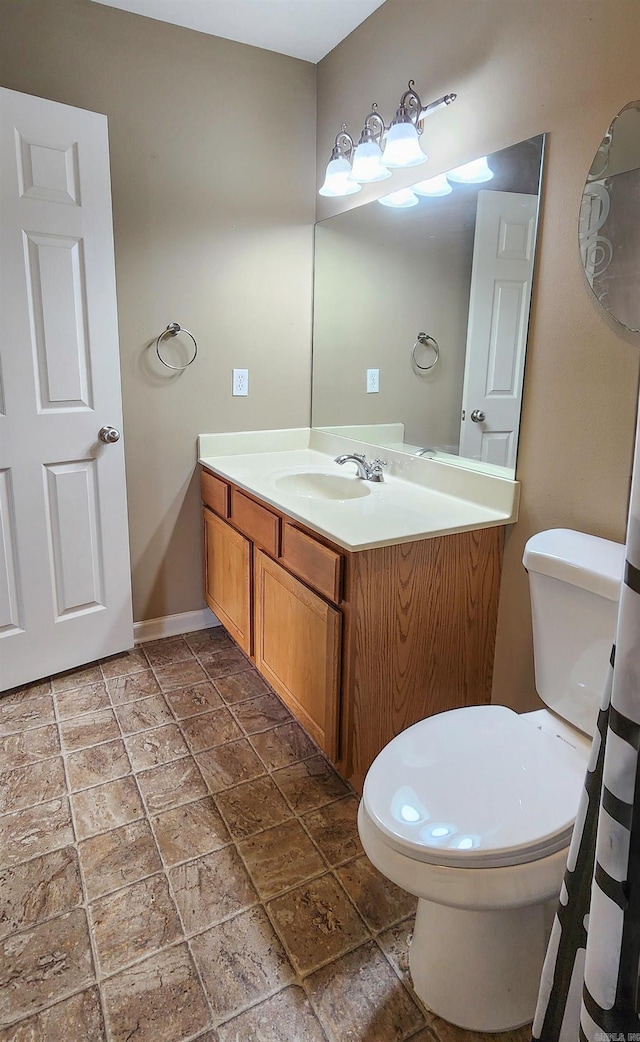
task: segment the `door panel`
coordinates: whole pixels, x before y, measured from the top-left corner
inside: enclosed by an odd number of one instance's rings
[[[462,456],[508,467],[515,467],[534,258],[537,196],[483,190],[478,193],[478,201],[472,270],[459,452]],[[471,418],[480,411],[486,418],[478,421]]]
[[[82,611],[89,611],[104,608],[103,577],[104,572],[101,548],[98,537],[99,506],[97,496],[97,481],[95,460],[85,460],[67,464],[52,464],[45,467],[47,487],[47,511],[50,540],[50,560],[56,594],[56,618]]]
[[[121,429],[122,420],[107,130],[106,117],[3,89],[0,93],[0,307],[3,319],[0,335],[0,379],[3,395],[0,425],[0,515],[3,541],[0,553],[0,691],[132,647],[133,637],[123,441],[108,446],[98,439],[99,429],[108,424]]]
[[[34,360],[39,411],[54,408],[92,408],[89,382],[89,347],[86,334],[85,319],[87,304],[85,295],[86,283],[82,253],[82,242],[74,238],[28,234],[25,238],[26,279],[30,314],[31,335],[34,346]]]

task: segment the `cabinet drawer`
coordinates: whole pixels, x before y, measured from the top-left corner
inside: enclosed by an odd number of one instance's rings
[[[249,498],[234,488],[232,492],[231,503],[231,519],[236,527],[257,544],[263,548],[272,556],[278,557],[280,552],[280,517]]]
[[[342,556],[286,521],[283,525],[282,542],[282,559],[285,566],[324,596],[335,603],[339,603],[341,598]]]
[[[215,513],[224,518],[229,518],[230,495],[230,487],[225,481],[202,469],[201,474],[201,496],[203,503]]]

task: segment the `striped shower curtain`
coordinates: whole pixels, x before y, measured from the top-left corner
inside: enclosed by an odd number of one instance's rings
[[[546,1042],[640,1042],[639,989],[640,961],[640,450],[640,438],[637,432],[626,548],[626,565],[608,683],[603,697],[584,788],[568,856],[567,867],[543,971],[531,1038]]]

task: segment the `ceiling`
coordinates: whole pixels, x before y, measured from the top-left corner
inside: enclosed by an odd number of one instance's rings
[[[367,18],[385,0],[93,0],[106,5],[210,34],[316,63]]]

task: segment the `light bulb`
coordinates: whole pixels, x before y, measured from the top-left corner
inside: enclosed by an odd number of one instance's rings
[[[399,168],[419,165],[427,161],[427,157],[420,147],[418,134],[414,125],[410,122],[393,123],[388,132],[382,160],[385,166],[392,168]]]
[[[452,192],[452,188],[444,174],[440,174],[426,180],[424,180],[411,186],[411,190],[419,196],[430,197],[435,197],[446,196]]]
[[[350,175],[350,179],[357,182],[368,183],[390,178],[391,172],[382,164],[382,153],[378,144],[372,140],[358,145],[354,155],[352,171]]]
[[[351,166],[345,156],[340,156],[330,160],[327,166],[324,183],[319,190],[319,194],[330,197],[337,197],[351,195],[361,190],[361,186],[350,179]]]
[[[379,198],[378,202],[384,206],[396,208],[408,208],[418,204],[418,198],[410,188],[404,188]]]
[[[494,176],[492,171],[488,165],[486,157],[482,157],[447,172],[446,176],[448,180],[458,183],[470,184],[477,183],[482,183],[491,180]]]

